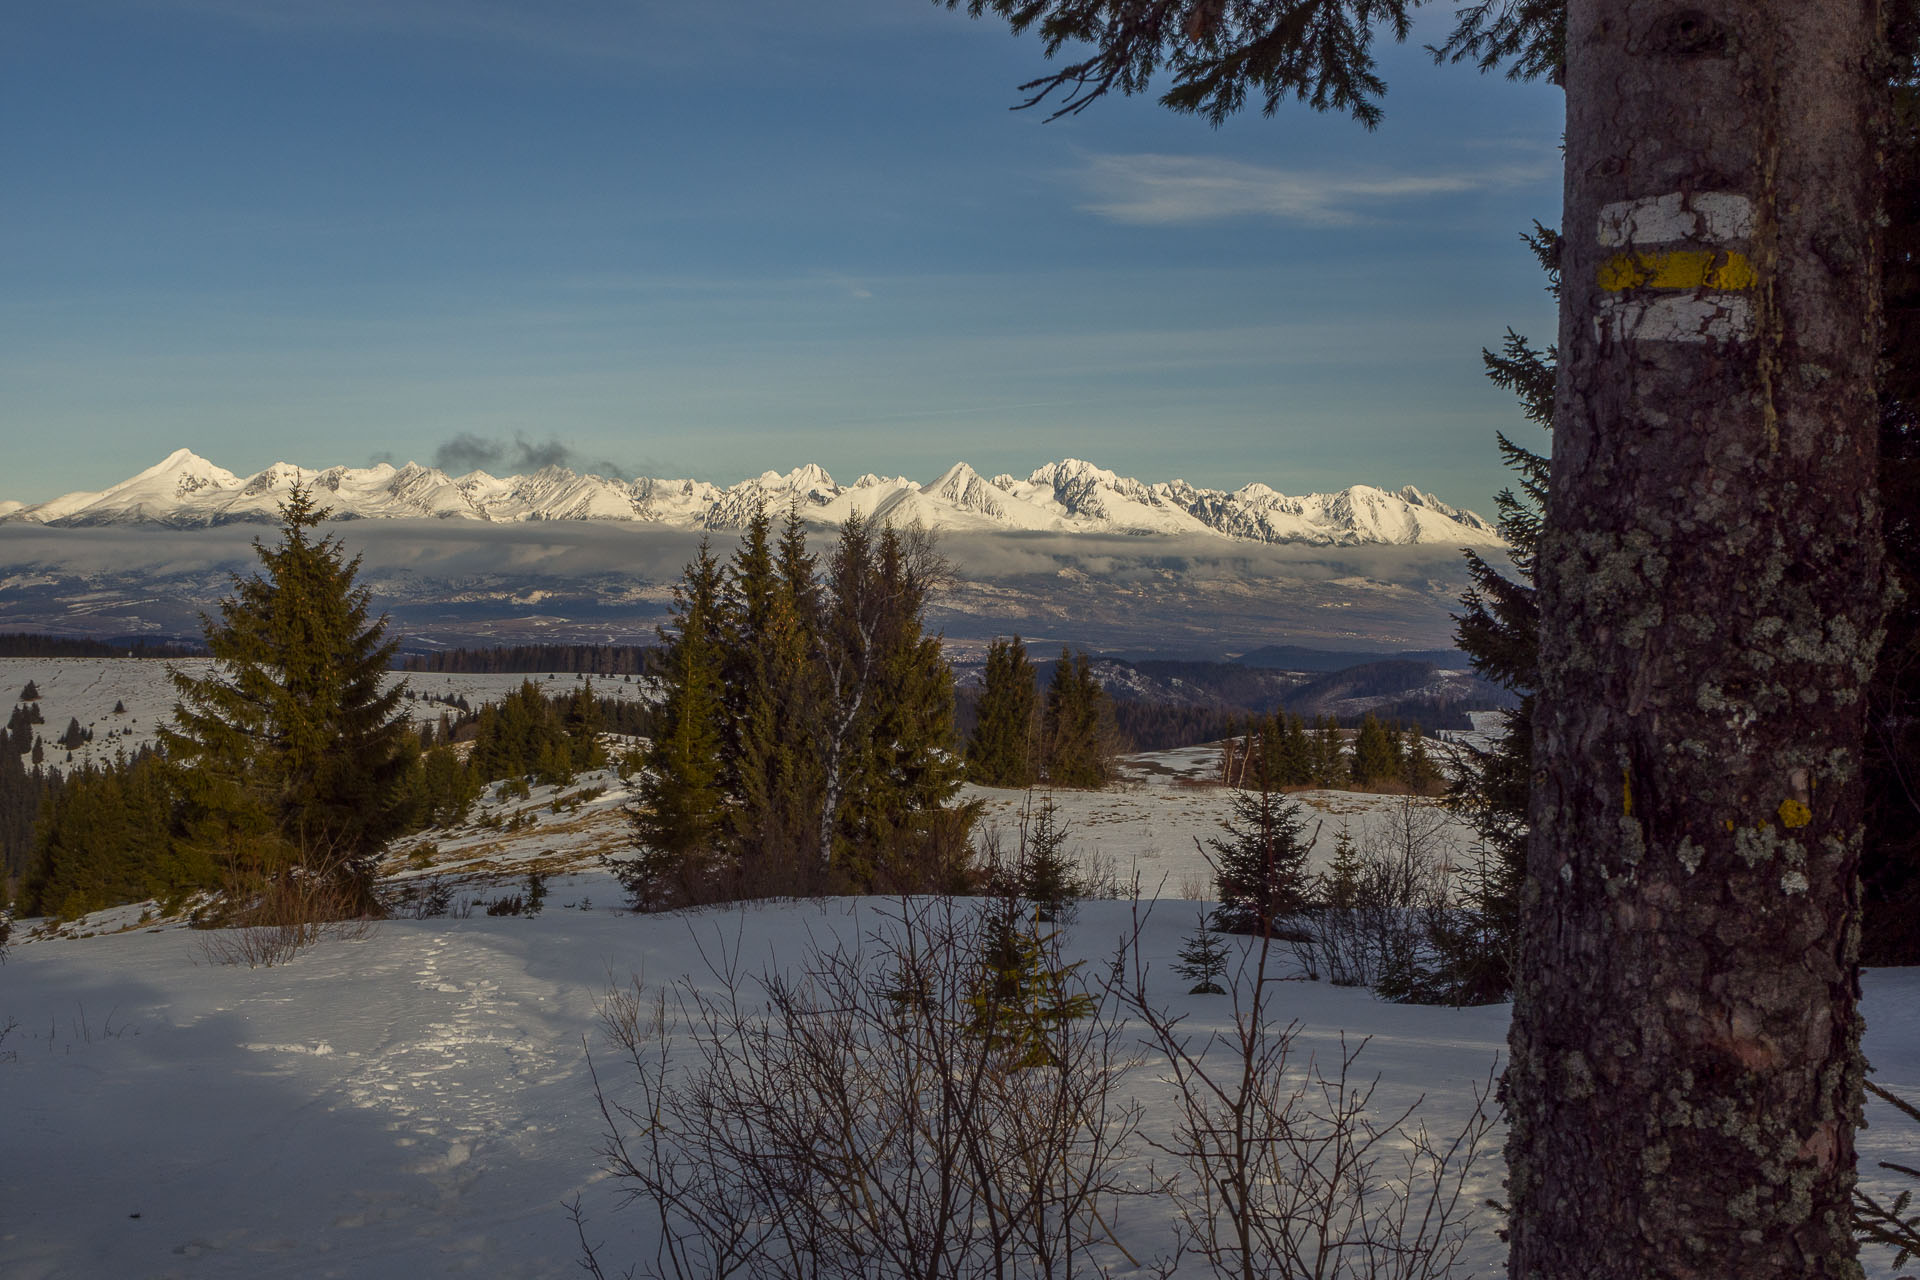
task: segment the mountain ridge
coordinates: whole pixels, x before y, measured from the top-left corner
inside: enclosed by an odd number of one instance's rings
[[[762,509],[777,515],[796,505],[810,523],[839,523],[852,514],[955,531],[986,530],[1144,535],[1210,535],[1234,541],[1321,546],[1442,544],[1502,547],[1503,541],[1488,520],[1409,485],[1393,492],[1360,483],[1334,493],[1288,496],[1259,481],[1232,491],[1202,488],[1181,480],[1146,483],[1071,457],[1043,465],[1023,480],[1006,473],[988,479],[961,461],[928,484],[870,474],[845,487],[812,462],[785,473],[770,470],[723,488],[706,481],[641,477],[630,481],[552,466],[524,475],[497,477],[479,469],[459,476],[413,462],[312,470],[280,462],[243,478],[181,447],[160,462],[102,491],[69,493],[42,503],[0,502],[0,522],[70,527],[154,524],[180,529],[272,520],[291,485],[304,480],[339,519],[449,519],[501,524],[548,520],[640,523],[684,529],[738,529]]]

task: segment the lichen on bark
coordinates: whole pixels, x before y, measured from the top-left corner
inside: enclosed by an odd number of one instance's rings
[[[1552,484],[1537,565],[1542,612],[1531,851],[1509,1077],[1513,1275],[1604,1280],[1692,1274],[1751,1278],[1857,1275],[1847,1217],[1858,1101],[1856,956],[1863,688],[1877,651],[1882,599],[1875,464],[1874,353],[1878,350],[1875,215],[1876,9],[1864,0],[1820,7],[1786,0],[1569,0],[1566,224]],[[1615,254],[1742,254],[1753,276],[1702,275],[1690,312],[1659,292],[1673,280],[1608,264]],[[1620,237],[1659,227],[1679,241],[1620,245]],[[1708,316],[1696,329],[1661,316]]]

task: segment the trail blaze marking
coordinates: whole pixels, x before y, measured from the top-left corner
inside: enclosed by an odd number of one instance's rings
[[[1741,295],[1659,295],[1649,298],[1628,298],[1615,293],[1601,297],[1595,323],[1597,334],[1603,339],[1609,336],[1628,341],[1712,342],[1743,341],[1750,339],[1756,326],[1751,300]]]
[[[1598,272],[1598,283],[1602,289],[1613,292],[1642,287],[1661,289],[1707,289],[1742,291],[1754,288],[1758,278],[1749,259],[1742,253],[1707,250],[1674,250],[1648,253],[1629,252],[1615,255],[1602,264]]]
[[[1608,256],[1597,269],[1596,282],[1602,292],[1594,322],[1599,340],[1700,343],[1747,341],[1755,332],[1755,308],[1748,294],[1758,286],[1758,275],[1748,254],[1725,243],[1752,240],[1755,210],[1748,197],[1728,192],[1675,193],[1607,204],[1599,213],[1596,237],[1601,247],[1625,250]],[[1643,250],[1636,246],[1672,246]]]
[[[1753,205],[1747,197],[1729,192],[1702,192],[1687,198],[1683,192],[1607,204],[1599,213],[1598,242],[1604,247],[1689,241],[1708,243],[1750,239],[1753,231]]]

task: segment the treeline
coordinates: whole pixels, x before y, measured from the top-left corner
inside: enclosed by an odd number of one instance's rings
[[[0,902],[8,897],[6,886],[17,883],[25,873],[32,855],[35,826],[49,782],[40,770],[28,770],[24,752],[13,750],[14,740],[11,733],[4,744],[0,744]]]
[[[168,641],[152,641],[141,638],[125,640],[105,640],[26,633],[0,633],[0,658],[140,658],[173,659],[205,655],[205,650],[200,647]]]
[[[563,694],[548,696],[533,681],[524,681],[501,702],[457,718],[443,714],[438,724],[420,730],[418,767],[409,774],[410,805],[406,831],[463,823],[471,806],[488,784],[505,779],[526,779],[538,785],[567,786],[578,772],[599,768],[608,763],[599,739],[603,732],[626,732],[608,725],[608,715],[645,709],[593,694],[590,682]],[[470,743],[463,755],[455,747]]]
[[[1428,753],[1422,728],[1364,714],[1349,748],[1345,734],[1333,716],[1322,716],[1310,727],[1304,718],[1285,711],[1246,722],[1238,735],[1227,738],[1222,746],[1220,776],[1225,784],[1239,788],[1280,790],[1307,787],[1376,791],[1390,788],[1428,796],[1445,791],[1445,779]]]
[[[129,756],[67,770],[26,768],[11,733],[0,753],[0,844],[7,880],[20,883],[17,906],[23,914],[71,918],[118,903],[155,899],[171,912],[192,892],[224,888],[223,868],[195,837],[193,788],[178,765],[149,747]],[[486,785],[506,778],[527,778],[538,784],[565,786],[580,772],[606,764],[599,741],[609,709],[635,710],[635,704],[597,697],[587,684],[551,698],[527,681],[502,701],[465,716],[444,715],[400,744],[400,764],[386,805],[394,814],[394,835],[462,822]]]
[[[991,642],[973,724],[965,749],[967,777],[978,785],[1019,788],[1044,783],[1053,787],[1096,788],[1110,782],[1123,741],[1115,720],[1114,705],[1095,676],[1088,655],[1064,650],[1053,668],[1044,700],[1038,690],[1038,672],[1019,636]]]
[[[773,894],[932,890],[958,887],[968,873],[972,809],[949,805],[960,780],[953,745],[954,684],[938,638],[924,629],[925,603],[947,570],[927,532],[848,519],[824,565],[809,550],[798,514],[789,515],[778,538],[764,512],[751,521],[730,560],[722,566],[704,542],[674,591],[673,624],[663,631],[658,676],[666,686],[633,815],[638,855],[617,867],[631,899],[641,908]]]
[[[1115,699],[1101,688],[1097,673],[1103,664],[1208,688],[1231,664],[1163,661],[1123,663],[1064,652],[1058,662],[1032,662],[1018,637],[992,642],[981,688],[961,694],[956,719],[966,746],[969,780],[989,786],[1024,786],[1043,781],[1058,785],[1100,785],[1110,777],[1112,756],[1129,751],[1160,751],[1258,734],[1262,724],[1295,722],[1303,733],[1324,723],[1336,730],[1363,730],[1371,719],[1390,726],[1396,743],[1420,732],[1417,726],[1470,730],[1473,722],[1460,705],[1417,696],[1393,700],[1360,714],[1303,716],[1289,709],[1291,697],[1259,705],[1278,695],[1283,682],[1272,672],[1238,672],[1258,677],[1234,687],[1255,700],[1252,705],[1231,702],[1206,705],[1136,696]],[[1063,696],[1099,705],[1093,719],[1099,727],[1078,740],[1096,746],[1101,763],[1090,766],[1055,759],[1072,749],[1060,730]],[[1378,687],[1402,687],[1411,666],[1430,674],[1426,664],[1396,663],[1391,670],[1365,670],[1346,688],[1356,696]],[[1342,758],[1302,779],[1281,785],[1350,786],[1349,767]],[[1050,678],[1047,699],[1042,702],[1037,687],[1042,676]],[[1065,782],[1070,777],[1100,781]]]
[[[1114,723],[1127,750],[1143,752],[1160,751],[1218,741],[1241,731],[1251,712],[1244,708],[1223,708],[1166,702],[1130,701],[1113,702]]]
[[[1247,722],[1264,718],[1260,713],[1244,707],[1225,708],[1140,700],[1116,700],[1113,704],[1114,719],[1125,750],[1143,752],[1165,750],[1214,742],[1244,734]],[[1456,704],[1438,704],[1424,700],[1402,700],[1383,704],[1373,710],[1356,715],[1312,717],[1308,723],[1316,725],[1330,718],[1339,729],[1359,729],[1369,716],[1393,724],[1416,724],[1434,729],[1471,730],[1472,718]]]
[[[589,681],[584,686],[569,685],[564,693],[547,692],[553,685],[523,681],[521,692],[531,685],[535,695],[562,709],[582,692],[593,701],[602,732],[630,737],[651,736],[655,712],[651,703],[632,698],[620,698],[594,692]],[[474,728],[483,712],[474,710],[466,694],[448,694],[408,687],[407,700],[438,704],[445,707],[435,727],[438,740],[457,743],[467,741],[476,736]]]
[[[601,644],[533,644],[493,648],[461,648],[427,654],[404,655],[399,669],[409,672],[430,673],[500,674],[563,672],[596,675],[645,675],[653,648],[644,646]]]

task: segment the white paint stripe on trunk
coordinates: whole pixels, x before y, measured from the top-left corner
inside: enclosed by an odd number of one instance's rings
[[[1648,297],[1601,297],[1594,323],[1596,335],[1602,342],[1609,340],[1696,343],[1749,341],[1754,334],[1755,314],[1751,298],[1732,292]]]
[[[1752,202],[1745,196],[1728,192],[1704,192],[1691,195],[1676,193],[1608,204],[1601,209],[1598,221],[1598,240],[1605,247],[1686,241],[1711,244],[1752,238],[1754,218]]]

